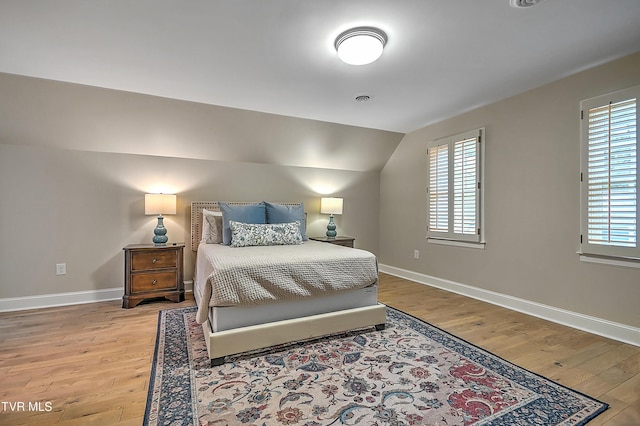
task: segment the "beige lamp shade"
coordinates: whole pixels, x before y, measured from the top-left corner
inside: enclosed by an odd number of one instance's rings
[[[148,215],[176,214],[176,194],[145,194],[145,214]]]
[[[338,198],[331,197],[327,198],[321,198],[321,205],[320,212],[323,214],[336,214],[341,215],[343,211],[343,198]]]

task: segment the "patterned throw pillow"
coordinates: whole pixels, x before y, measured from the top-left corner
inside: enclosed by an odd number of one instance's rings
[[[301,244],[303,241],[300,231],[300,225],[298,221],[289,223],[275,224],[251,224],[233,221],[230,221],[231,236],[231,247],[261,246],[280,245],[294,245]]]
[[[218,202],[218,205],[223,215],[223,245],[229,245],[232,237],[229,222],[233,220],[239,222],[255,224],[266,224],[266,215],[264,202],[260,202],[255,204],[243,205],[234,205],[223,202]]]
[[[308,240],[306,233],[306,218],[304,210],[304,202],[297,205],[285,205],[264,201],[266,212],[266,223],[274,224],[277,223],[287,223],[299,221],[300,225],[301,234],[304,241]]]

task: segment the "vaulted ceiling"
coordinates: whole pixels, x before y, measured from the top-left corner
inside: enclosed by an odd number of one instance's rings
[[[217,105],[404,133],[473,108],[499,100],[636,51],[640,49],[640,0],[546,0],[533,7],[514,8],[508,0],[324,0],[320,1],[300,0],[142,0],[124,1],[102,0],[2,0],[0,7],[0,72],[23,75]],[[369,65],[353,66],[340,62],[334,48],[335,37],[347,28],[365,25],[378,27],[388,34],[388,42],[381,59]],[[357,95],[369,95],[369,102],[354,101]]]

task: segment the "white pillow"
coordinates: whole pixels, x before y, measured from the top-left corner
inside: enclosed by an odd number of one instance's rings
[[[218,244],[222,243],[222,213],[203,209],[202,212],[203,216],[202,223],[202,234],[200,243],[209,244]]]

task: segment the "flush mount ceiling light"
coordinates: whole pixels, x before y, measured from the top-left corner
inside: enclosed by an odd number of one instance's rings
[[[346,31],[342,33],[336,38],[335,45],[339,58],[347,64],[356,65],[363,65],[371,63],[378,59],[382,55],[383,49],[387,41],[387,36],[382,30],[371,27],[357,27]]]
[[[518,8],[522,8],[531,7],[536,5],[540,3],[545,0],[510,0],[510,3],[512,7]]]

